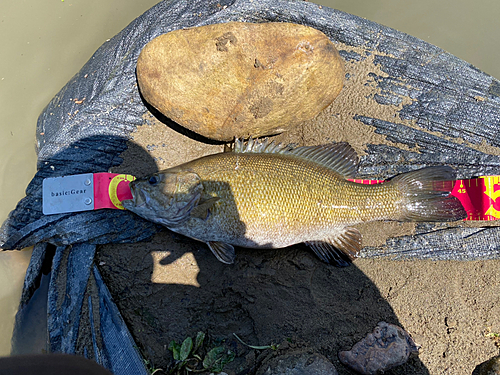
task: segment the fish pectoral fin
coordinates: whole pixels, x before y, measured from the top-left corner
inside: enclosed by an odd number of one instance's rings
[[[195,218],[199,218],[203,220],[207,219],[210,213],[210,209],[216,202],[220,200],[220,198],[218,197],[213,197],[199,204],[191,210],[190,215]]]
[[[159,223],[167,227],[174,227],[183,223],[188,220],[193,209],[197,206],[201,196],[200,192],[192,195],[188,201],[177,202],[171,206],[167,213],[164,213],[163,216],[159,215],[154,221]]]
[[[319,258],[327,263],[340,267],[348,266],[357,256],[362,247],[361,234],[357,229],[350,227],[346,227],[339,232],[321,241],[315,241],[305,242],[316,254]]]
[[[228,264],[233,264],[235,259],[235,251],[233,246],[229,244],[223,242],[215,241],[210,241],[206,243],[217,259],[223,263]]]

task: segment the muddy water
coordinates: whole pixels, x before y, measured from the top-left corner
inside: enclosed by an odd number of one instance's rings
[[[25,188],[35,172],[34,134],[37,117],[47,103],[80,68],[103,42],[116,34],[132,20],[158,1],[144,0],[140,2],[133,0],[61,0],[44,1],[26,0],[0,3],[0,44],[1,48],[0,73],[0,194],[4,198],[0,204],[0,223],[4,220],[8,213],[23,196]],[[438,46],[469,62],[495,77],[500,78],[498,39],[500,35],[500,24],[496,21],[500,11],[500,3],[487,0],[470,1],[462,0],[445,0],[438,2],[423,0],[416,2],[408,0],[339,0],[335,1],[319,0],[315,3],[352,13],[411,34]],[[0,253],[0,338],[8,338],[12,329],[12,324],[29,255],[25,252],[13,254]],[[10,339],[0,340],[0,356],[10,352]]]
[[[57,0],[47,1],[25,0],[0,2],[0,44],[1,48],[0,71],[0,194],[3,198],[0,204],[0,222],[4,221],[8,213],[24,195],[24,191],[35,172],[36,163],[35,148],[35,130],[37,117],[49,101],[82,66],[99,46],[119,32],[131,21],[158,2],[157,0],[84,0]],[[25,271],[29,260],[29,253],[0,253],[0,355],[10,354],[10,338]]]

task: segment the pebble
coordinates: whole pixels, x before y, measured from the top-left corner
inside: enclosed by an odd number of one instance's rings
[[[480,366],[479,375],[500,375],[500,355],[495,357],[494,357],[484,363]]]
[[[274,358],[265,364],[258,370],[256,375],[339,375],[331,362],[325,357],[319,354],[298,353],[296,354],[288,354],[279,356]]]
[[[411,355],[418,355],[418,348],[408,333],[398,326],[384,322],[379,322],[373,333],[369,333],[366,337],[354,345],[350,351],[340,351],[339,358],[342,363],[348,367],[364,375],[373,375],[384,372],[394,367],[405,363]]]

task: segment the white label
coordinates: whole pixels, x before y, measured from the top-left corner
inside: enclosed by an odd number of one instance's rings
[[[75,175],[44,179],[43,184],[43,212],[45,215],[93,210],[94,208],[94,192],[93,173]]]

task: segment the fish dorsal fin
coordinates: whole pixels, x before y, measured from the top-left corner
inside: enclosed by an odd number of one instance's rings
[[[341,267],[348,266],[357,256],[362,246],[360,233],[357,229],[350,227],[346,227],[331,236],[320,241],[310,241],[304,243],[314,251],[319,258],[328,263]]]
[[[341,143],[336,143],[314,146],[305,146],[293,149],[289,152],[296,156],[304,158],[315,162],[323,166],[333,170],[346,178],[354,177],[357,170],[358,162],[358,157],[354,149],[347,142],[339,142]]]
[[[293,150],[296,145],[295,144],[283,145],[280,143],[274,143],[274,141],[269,142],[268,137],[263,140],[258,139],[250,138],[247,143],[242,139],[236,138],[234,142],[234,146],[233,151],[239,154],[247,153],[262,154],[284,154],[288,153]]]
[[[250,138],[249,138],[249,140],[245,143],[243,139],[235,139],[234,147],[232,152],[239,153],[287,153],[294,149],[295,144],[282,145],[281,143],[275,144],[274,141],[269,141],[268,137],[263,140]]]
[[[294,144],[285,145],[272,143],[267,138],[262,141],[256,139],[250,138],[246,144],[240,139],[236,139],[233,152],[240,153],[272,153],[289,154],[315,162],[323,166],[333,170],[346,178],[350,178],[354,176],[357,170],[358,161],[358,157],[355,151],[349,144],[345,142],[314,146],[306,146],[295,148]]]

